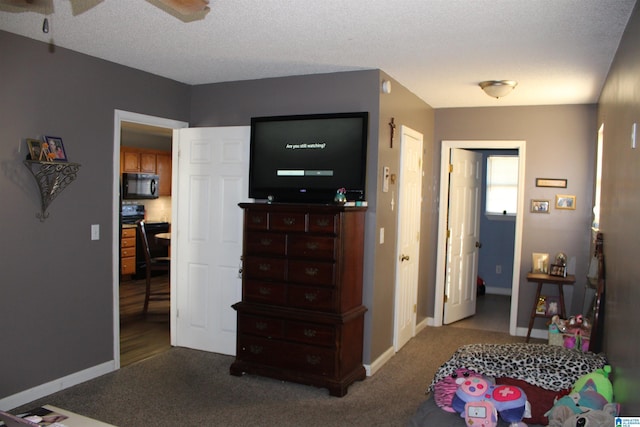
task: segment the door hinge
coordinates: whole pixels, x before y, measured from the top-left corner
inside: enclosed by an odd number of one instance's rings
[[[449,164],[449,173],[453,173],[453,164]]]
[[[446,234],[447,238],[450,238],[451,236],[451,230],[449,229],[447,229],[447,233]]]
[[[417,304],[414,304],[413,308],[413,312],[416,313],[417,313]]]
[[[444,300],[445,305],[448,301],[448,296],[449,295],[445,294],[443,300],[444,298]]]

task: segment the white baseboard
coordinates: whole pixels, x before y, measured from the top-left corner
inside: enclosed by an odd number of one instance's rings
[[[380,369],[395,355],[395,351],[392,345],[379,357],[372,363],[364,365],[366,372],[366,376],[372,376]],[[429,318],[427,318],[417,324],[415,333],[416,335],[422,331],[429,324]]]
[[[486,294],[505,295],[509,296],[513,293],[512,292],[511,288],[497,287],[493,287],[487,286],[486,289]]]
[[[67,388],[101,376],[115,370],[115,363],[113,360],[69,375],[12,395],[6,397],[0,398],[0,410],[6,411],[28,403]]]

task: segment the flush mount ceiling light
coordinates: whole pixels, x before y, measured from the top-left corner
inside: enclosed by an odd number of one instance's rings
[[[500,98],[505,96],[509,94],[517,85],[517,81],[505,80],[491,80],[487,81],[479,82],[479,85],[487,95],[496,98]]]

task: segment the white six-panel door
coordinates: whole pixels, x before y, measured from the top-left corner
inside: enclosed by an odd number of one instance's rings
[[[236,314],[231,305],[241,300],[240,258],[242,251],[242,228],[243,214],[237,203],[248,200],[249,127],[221,127],[217,128],[188,128],[174,131],[174,148],[177,152],[178,167],[173,188],[174,214],[172,228],[172,285],[173,289],[172,310],[175,315],[175,345],[231,355],[235,355],[236,331]]]
[[[451,163],[453,170],[450,175],[449,206],[449,236],[447,244],[447,255],[445,291],[446,299],[444,305],[444,324],[448,324],[475,314],[476,308],[476,297],[478,262],[478,252],[480,243],[479,228],[481,202],[482,164],[482,155],[468,150],[453,148],[451,152]]]

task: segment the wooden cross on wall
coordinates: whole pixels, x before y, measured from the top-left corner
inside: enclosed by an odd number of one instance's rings
[[[395,130],[396,126],[394,122],[394,118],[392,116],[390,123],[389,121],[390,131],[390,148],[393,148],[393,142]]]

